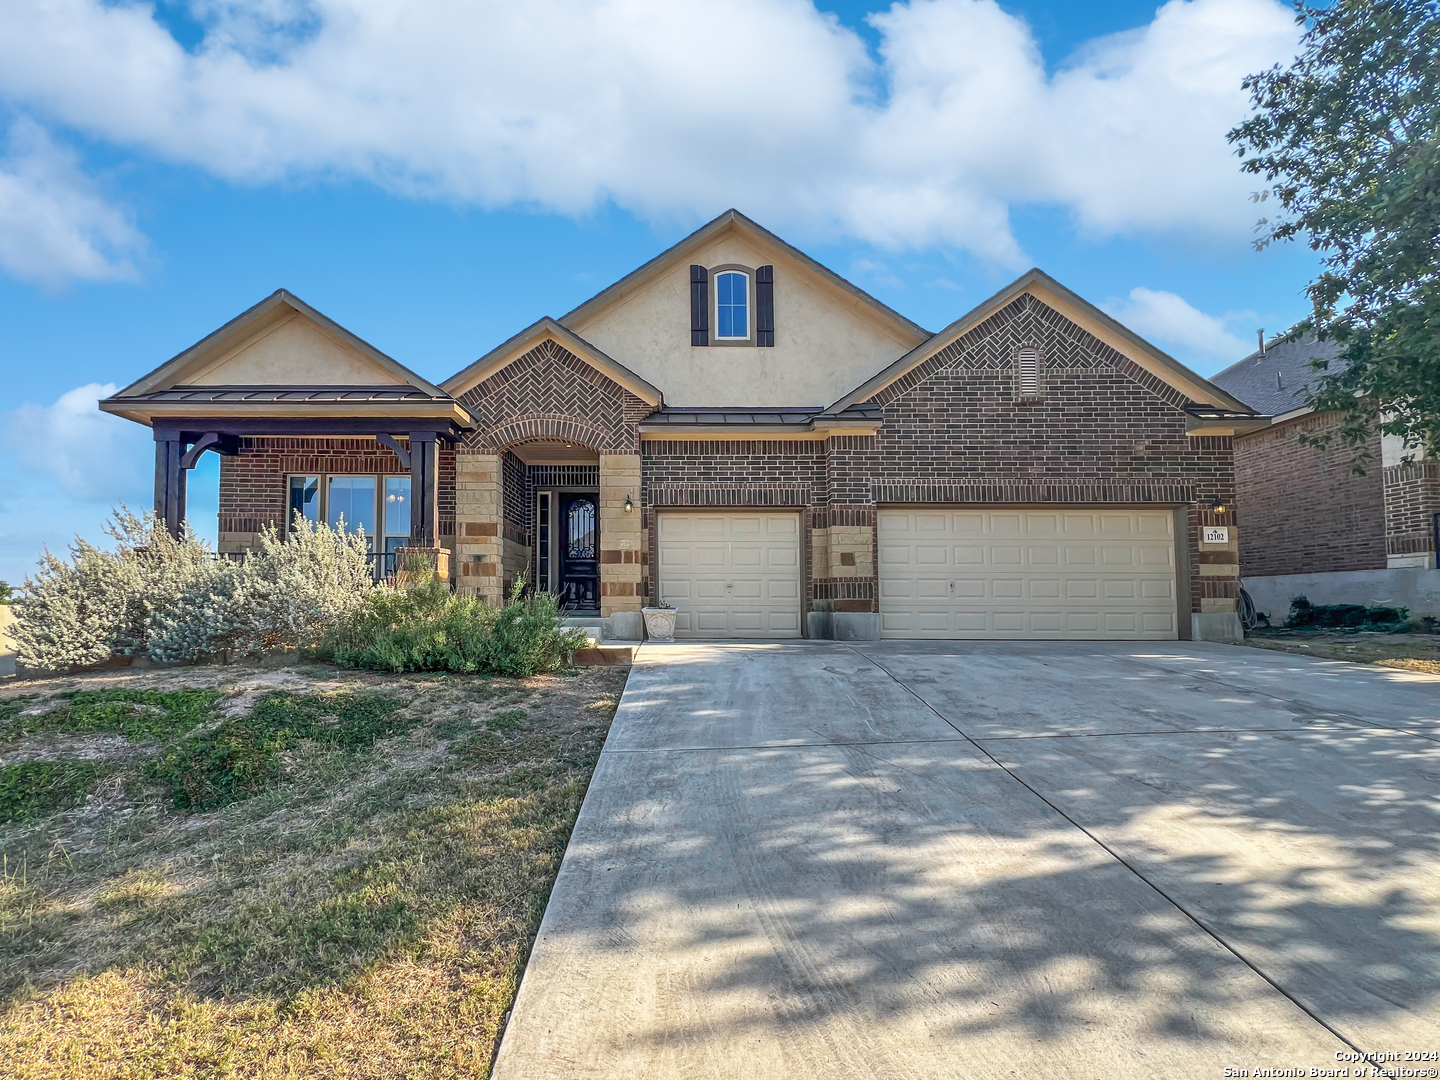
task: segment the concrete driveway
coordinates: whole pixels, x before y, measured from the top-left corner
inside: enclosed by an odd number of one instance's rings
[[[1224,1077],[1226,1069],[1343,1067],[1336,1053],[1440,1051],[1440,678],[1199,643],[885,643],[854,647],[835,643],[646,645],[632,673],[557,881],[495,1067],[500,1080],[548,1077]],[[1436,1060],[1394,1063],[1428,1071]]]

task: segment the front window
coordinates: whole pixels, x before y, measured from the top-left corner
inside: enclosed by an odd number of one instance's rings
[[[366,535],[373,539],[376,535],[376,478],[372,476],[331,476],[329,482],[327,497],[328,522],[333,527],[338,527],[343,523],[346,532],[356,532],[363,528]]]
[[[734,271],[725,271],[716,275],[715,282],[716,291],[717,339],[744,339],[749,337],[748,314],[748,275]]]
[[[320,519],[320,500],[319,496],[320,480],[319,476],[290,476],[289,481],[289,518],[286,526],[293,529],[296,513],[300,514],[303,519],[316,524]]]
[[[384,551],[388,554],[394,552],[396,548],[409,545],[411,522],[411,478],[407,476],[391,476],[384,478],[385,490],[383,508],[384,538]]]

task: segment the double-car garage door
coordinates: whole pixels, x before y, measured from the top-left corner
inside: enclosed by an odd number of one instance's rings
[[[1173,639],[1178,635],[1173,513],[1169,510],[881,509],[878,516],[880,634],[896,638],[1002,638]]]
[[[1177,635],[1175,536],[1171,510],[923,509],[881,508],[878,517],[880,635],[895,638],[1174,639]],[[690,512],[661,510],[657,516],[658,587],[662,599],[678,607],[677,637],[800,637],[803,585],[799,513],[766,511]]]

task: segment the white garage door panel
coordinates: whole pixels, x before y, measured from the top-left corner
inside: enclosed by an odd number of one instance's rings
[[[799,514],[791,513],[741,512],[694,514],[661,511],[657,516],[658,587],[661,598],[677,607],[676,637],[800,637],[801,586]]]
[[[921,511],[896,509],[879,512],[879,604],[882,636],[946,638],[1113,638],[1172,639],[1177,637],[1173,517],[1170,511]]]

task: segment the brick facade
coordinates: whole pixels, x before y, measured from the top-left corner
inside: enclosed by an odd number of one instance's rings
[[[1412,560],[1417,556],[1430,555],[1429,566],[1435,567],[1435,515],[1440,514],[1440,461],[1433,458],[1383,467],[1382,473],[1384,488],[1385,551],[1390,560]]]
[[[1236,439],[1235,470],[1241,535],[1240,556],[1244,575],[1257,576],[1377,569],[1386,567],[1386,505],[1379,436],[1374,437],[1370,448],[1374,464],[1361,476],[1351,471],[1351,449],[1337,442],[1323,451],[1299,443],[1296,434],[1338,431],[1338,414],[1310,414]]]
[[[878,433],[820,438],[644,439],[638,427],[652,407],[552,340],[544,342],[459,396],[477,423],[461,448],[441,455],[441,524],[456,546],[455,583],[491,598],[534,562],[534,491],[539,487],[592,486],[601,496],[601,599],[604,612],[628,610],[655,597],[655,515],[671,507],[797,508],[802,511],[802,551],[807,611],[877,611],[877,507],[887,504],[1017,504],[1176,507],[1189,529],[1178,582],[1190,581],[1192,612],[1233,612],[1238,589],[1235,543],[1204,550],[1197,540],[1202,525],[1235,525],[1235,452],[1228,436],[1190,436],[1181,394],[1027,293],[874,396],[882,415]],[[253,439],[222,466],[221,534],[246,535],[285,513],[285,472],[400,473],[395,456],[364,439]],[[598,466],[525,466],[509,447],[530,440],[572,442],[598,454]],[[1040,394],[1020,397],[1015,360],[1020,349],[1036,351]],[[636,511],[625,515],[622,502],[633,493]],[[1208,509],[1215,498],[1228,506],[1222,515]]]

